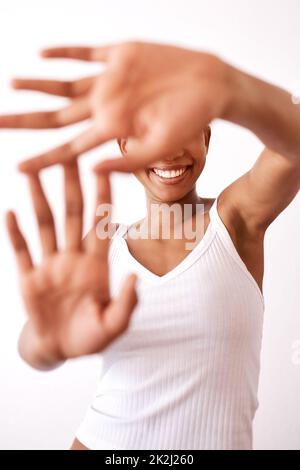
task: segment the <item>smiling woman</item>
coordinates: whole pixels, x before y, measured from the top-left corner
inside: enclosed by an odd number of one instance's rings
[[[179,152],[174,155],[169,156],[152,163],[143,169],[136,170],[134,174],[143,185],[149,202],[171,202],[180,201],[184,199],[187,204],[193,198],[195,202],[197,198],[195,187],[196,182],[204,167],[210,139],[211,130],[208,125],[196,138],[192,140]],[[131,159],[131,138],[117,140],[121,151],[124,157]]]

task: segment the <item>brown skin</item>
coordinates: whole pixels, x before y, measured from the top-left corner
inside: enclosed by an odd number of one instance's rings
[[[70,83],[50,80],[18,80],[14,82],[15,88],[35,90],[70,98],[70,105],[63,110],[19,115],[0,116],[0,128],[52,128],[64,126],[90,118],[92,122],[90,129],[66,144],[46,152],[20,165],[22,171],[32,174],[31,185],[38,186],[37,171],[57,163],[64,164],[74,162],[79,155],[113,138],[119,139],[124,154],[122,139],[126,135],[127,158],[122,157],[99,164],[95,171],[134,171],[145,187],[149,205],[153,201],[196,203],[199,199],[193,186],[202,170],[208,143],[203,148],[204,137],[203,130],[215,119],[223,119],[247,128],[261,140],[266,147],[251,169],[222,191],[218,206],[220,216],[226,226],[238,252],[261,289],[263,276],[263,242],[266,229],[295,197],[300,188],[300,107],[294,105],[288,92],[241,71],[210,54],[167,45],[136,42],[129,42],[95,48],[68,47],[45,50],[43,56],[67,58],[105,62],[107,66],[104,74]],[[108,333],[107,324],[117,337],[129,321],[116,321],[129,317],[135,302],[133,283],[129,283],[122,299],[114,306],[115,316],[108,314],[106,327],[103,331],[103,313],[112,306],[107,294],[107,265],[101,256],[103,270],[87,284],[85,276],[71,277],[67,273],[80,272],[86,263],[93,263],[90,250],[78,242],[81,223],[81,206],[78,202],[79,190],[75,167],[70,166],[74,176],[68,178],[68,189],[72,188],[67,220],[68,229],[67,246],[63,254],[56,251],[52,217],[41,191],[36,191],[36,208],[44,247],[52,253],[46,256],[40,268],[34,268],[24,239],[12,214],[8,215],[8,228],[20,268],[24,297],[29,317],[29,328],[25,328],[20,339],[20,351],[25,360],[35,367],[48,369],[57,366],[62,360],[103,348],[114,335],[101,335],[98,343],[87,334],[82,342],[82,327],[94,326],[99,312],[102,320],[97,323],[97,332]],[[187,255],[184,246],[172,241],[159,240],[152,245],[152,240],[129,240],[130,253],[150,270],[162,276]],[[193,162],[192,173],[177,186],[160,185],[147,174],[150,165],[178,165],[181,157],[181,163]],[[90,300],[91,310],[90,321],[83,325],[80,313],[85,311],[82,302],[84,298]],[[63,269],[60,285],[54,285],[53,268],[57,262]],[[49,301],[49,287],[53,288],[52,310],[61,314],[52,316],[42,307]],[[205,227],[208,223],[207,213],[213,200],[199,198],[205,205]],[[95,303],[95,285],[99,285],[102,280],[102,293]],[[56,334],[55,321],[63,335]],[[150,255],[153,249],[157,254],[157,259]],[[62,341],[66,331],[69,342]],[[75,237],[76,249],[71,248]],[[182,150],[186,152],[184,156],[178,157]]]
[[[56,163],[63,163],[75,159],[84,152],[110,140],[130,135],[135,148],[131,154],[135,159],[134,164],[128,160],[126,170],[144,166],[141,162],[146,163],[174,154],[190,141],[200,135],[202,130],[211,120],[224,112],[229,98],[225,92],[227,80],[227,69],[218,58],[210,54],[167,45],[133,42],[128,42],[94,48],[87,47],[53,48],[42,51],[42,56],[46,58],[65,58],[106,63],[105,71],[99,75],[70,82],[53,80],[15,79],[12,83],[14,88],[22,90],[34,90],[69,98],[69,105],[56,111],[26,113],[0,116],[0,128],[55,128],[65,126],[89,119],[91,124],[88,129],[67,143],[20,164],[21,171],[36,171]]]

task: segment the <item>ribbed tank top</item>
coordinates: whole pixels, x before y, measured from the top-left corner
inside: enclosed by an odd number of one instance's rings
[[[264,299],[258,285],[240,257],[224,224],[219,216],[216,199],[210,210],[210,221],[202,239],[175,268],[163,276],[155,275],[138,262],[130,253],[124,235],[128,227],[121,224],[110,244],[109,260],[112,295],[117,293],[121,283],[130,271],[138,274],[137,286],[138,302],[132,315],[128,329],[102,352],[102,369],[95,395],[75,435],[89,449],[202,450],[240,450],[252,449],[252,423],[258,404],[257,396],[263,323]]]

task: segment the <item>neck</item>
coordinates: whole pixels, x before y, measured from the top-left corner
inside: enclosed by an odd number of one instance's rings
[[[152,204],[156,204],[160,205],[162,204],[166,205],[171,206],[174,204],[178,204],[182,206],[183,208],[184,204],[191,204],[194,206],[202,202],[202,198],[197,194],[196,188],[193,188],[192,190],[181,199],[174,201],[161,201],[152,196],[147,194],[147,213],[151,213],[151,208]]]

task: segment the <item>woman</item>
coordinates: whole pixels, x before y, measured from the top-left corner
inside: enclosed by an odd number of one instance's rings
[[[21,270],[23,294],[29,317],[20,338],[19,347],[22,357],[34,367],[45,369],[56,367],[68,358],[101,351],[104,363],[97,393],[76,434],[72,449],[252,449],[252,422],[257,406],[257,391],[264,304],[262,291],[264,234],[271,223],[296,195],[299,189],[300,175],[299,109],[293,105],[288,93],[237,70],[208,55],[160,45],[134,44],[134,54],[128,44],[112,56],[108,75],[97,84],[78,82],[71,87],[77,98],[67,112],[0,117],[1,127],[41,127],[70,124],[93,114],[82,104],[94,86],[98,94],[92,94],[108,112],[108,118],[101,127],[98,110],[94,115],[99,126],[73,142],[23,164],[22,169],[27,172],[40,231],[44,257],[41,266],[35,268],[13,212],[8,214],[8,228]],[[102,163],[96,168],[98,185],[97,205],[111,203],[107,170],[133,170],[145,189],[147,198],[146,218],[133,226],[144,229],[142,237],[132,236],[132,228],[120,224],[111,241],[97,232],[97,217],[89,236],[82,242],[82,221],[83,203],[75,156],[114,135],[118,137],[123,158]],[[223,190],[217,199],[204,199],[196,193],[195,184],[203,169],[210,139],[209,121],[218,117],[243,125],[256,133],[267,146],[251,169]],[[66,213],[66,248],[58,252],[53,217],[40,183],[38,169],[58,162],[63,163],[65,175]],[[156,205],[173,207],[174,202],[181,215],[181,226],[191,223],[197,242],[188,254],[186,232],[179,238],[175,236],[178,220],[169,219],[170,237],[164,237],[165,213],[154,218],[152,208]],[[16,86],[59,94],[71,89],[57,82],[17,81]],[[57,49],[47,55],[87,58],[87,49]],[[183,104],[179,111],[166,112],[166,104],[175,102]],[[103,58],[104,50],[100,49],[89,51],[88,58]],[[161,121],[145,128],[156,109]],[[112,76],[117,76],[118,87],[108,89]],[[191,209],[189,218],[183,218],[185,204]],[[135,110],[127,96],[138,97]],[[134,72],[125,78],[129,63]],[[159,235],[157,239],[151,237],[153,227]],[[204,223],[200,238],[199,220]],[[121,105],[119,92],[125,97]],[[204,209],[199,218],[199,207]]]

